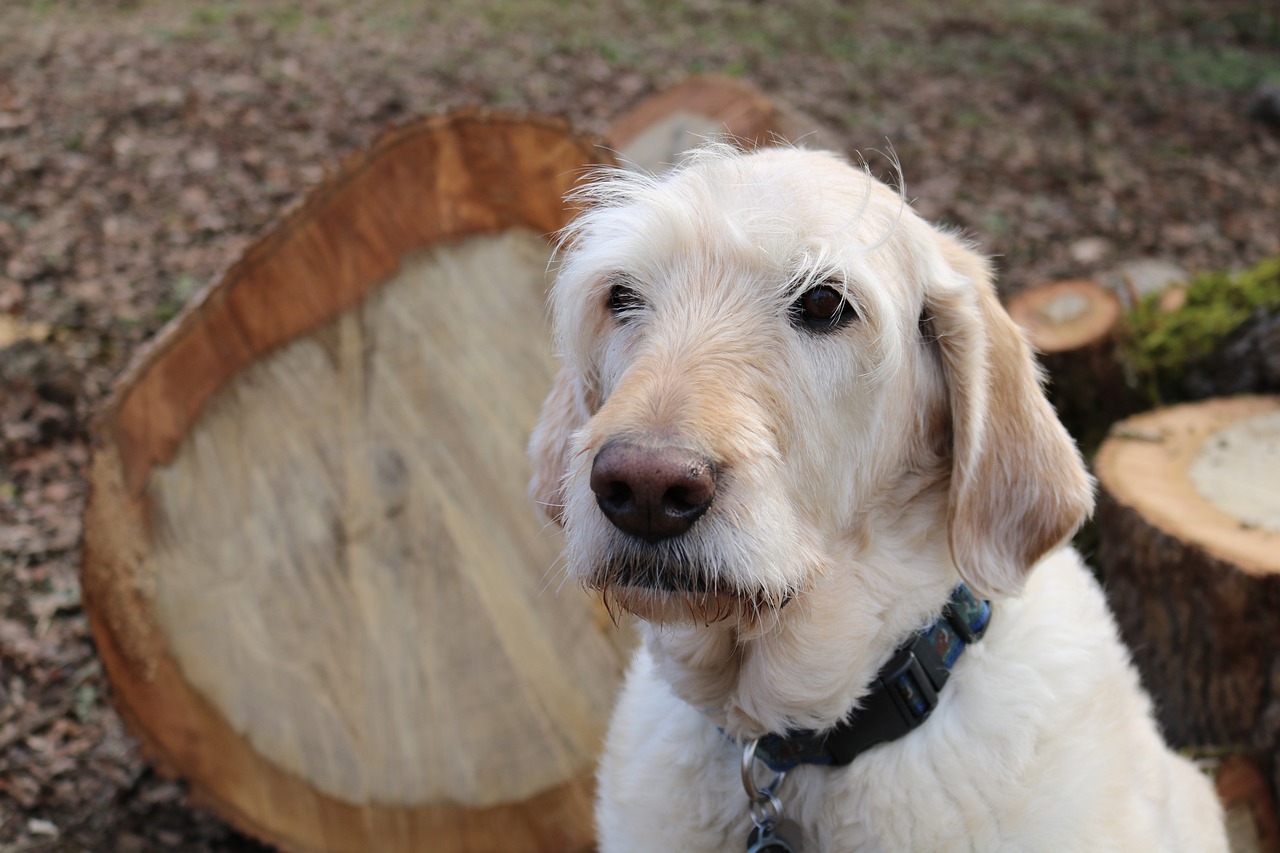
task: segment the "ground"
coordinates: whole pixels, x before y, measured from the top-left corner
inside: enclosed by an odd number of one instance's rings
[[[964,229],[995,257],[1006,290],[1063,276],[1087,275],[1132,258],[1159,256],[1192,271],[1241,267],[1280,253],[1280,8],[1266,0],[1135,0],[1131,2],[1020,0],[765,3],[740,0],[587,0],[482,0],[456,5],[401,0],[222,2],[4,0],[0,5],[0,851],[241,851],[262,849],[185,800],[182,786],[148,770],[115,714],[79,601],[77,562],[91,420],[131,355],[349,151],[367,145],[388,125],[455,106],[480,105],[564,116],[583,132],[603,134],[614,115],[685,74],[711,71],[740,76],[824,124],[883,175],[899,160],[908,193],[925,216]]]

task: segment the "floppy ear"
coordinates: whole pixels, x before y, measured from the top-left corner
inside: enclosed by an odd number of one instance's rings
[[[949,396],[953,442],[948,525],[951,551],[961,575],[976,590],[987,596],[1017,593],[1032,565],[1074,531],[1093,509],[1092,481],[1074,444],[1043,394],[1040,372],[1025,338],[997,300],[988,264],[947,235],[940,235],[945,260],[961,281],[950,286],[936,285],[925,300],[939,348]]]
[[[583,389],[576,370],[564,363],[559,371],[552,389],[543,404],[539,421],[531,436],[528,450],[532,466],[532,475],[528,490],[541,511],[552,521],[561,524],[564,505],[563,478],[567,469],[569,449],[573,433],[587,422],[590,416],[585,403]]]

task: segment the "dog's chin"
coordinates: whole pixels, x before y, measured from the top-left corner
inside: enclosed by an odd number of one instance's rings
[[[750,608],[750,603],[739,594],[724,592],[680,592],[633,586],[608,586],[598,589],[607,608],[612,613],[616,607],[650,623],[659,624],[697,624],[738,623]]]
[[[728,624],[741,630],[766,631],[776,625],[781,611],[800,591],[804,584],[780,574],[765,578],[753,570],[753,565],[727,561],[723,552],[718,559],[709,559],[698,541],[644,543],[625,537],[573,541],[573,528],[566,526],[571,536],[569,573],[586,587],[599,593],[607,609],[616,616],[621,610],[653,624],[707,625]]]
[[[790,599],[791,595],[772,595],[763,590],[747,591],[699,580],[690,584],[687,578],[666,576],[644,584],[619,579],[615,573],[600,572],[587,582],[588,587],[597,591],[611,613],[622,610],[650,623],[672,625],[677,624],[710,626],[723,623],[740,627],[773,622]]]

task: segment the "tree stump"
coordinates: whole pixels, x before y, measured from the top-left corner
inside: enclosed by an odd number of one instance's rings
[[[238,827],[284,849],[302,851],[577,851],[591,848],[592,774],[627,650],[593,597],[562,581],[555,566],[561,543],[527,499],[525,445],[554,368],[543,303],[550,236],[569,219],[562,197],[599,154],[550,120],[468,114],[433,118],[391,133],[322,188],[195,302],[129,370],[96,426],[83,567],[84,604],[121,713],[161,769],[187,779],[194,794]]]
[[[746,81],[715,75],[690,77],[645,99],[616,119],[607,135],[608,144],[617,152],[620,162],[651,173],[660,173],[675,164],[683,153],[695,147],[707,138],[728,136],[741,146],[750,148],[779,140],[795,142],[803,138],[816,147],[831,147],[834,143],[832,135],[795,110],[776,102]]]
[[[1097,563],[1124,636],[1156,701],[1162,726],[1174,744],[1233,744],[1280,758],[1280,397],[1239,397],[1176,406],[1137,416],[1117,424],[1097,455],[1095,469],[1099,483]]]
[[[1014,321],[1024,329],[1049,377],[1047,393],[1059,416],[1072,434],[1087,448],[1096,447],[1111,424],[1137,410],[1137,397],[1128,386],[1117,352],[1123,321],[1120,301],[1114,292],[1091,280],[1074,279],[1045,284],[1022,290],[1009,299],[1007,308]]]

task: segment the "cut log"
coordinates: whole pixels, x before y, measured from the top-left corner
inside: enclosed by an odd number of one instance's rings
[[[561,544],[525,495],[525,443],[552,378],[552,359],[543,303],[550,235],[568,221],[562,197],[599,155],[558,122],[469,113],[426,120],[390,134],[311,197],[181,316],[128,372],[96,426],[83,567],[84,604],[121,713],[161,769],[189,780],[193,793],[238,827],[284,849],[303,851],[571,851],[591,849],[592,770],[621,673],[626,646],[592,596],[562,583],[555,565]]]
[[[1156,701],[1158,715],[1170,739],[1177,744],[1239,744],[1280,758],[1280,397],[1239,397],[1176,406],[1137,416],[1117,424],[1097,455],[1095,469],[1099,484],[1097,564],[1126,641]]]
[[[1095,448],[1111,424],[1137,410],[1139,398],[1128,386],[1118,355],[1119,337],[1123,324],[1120,301],[1115,293],[1092,280],[1074,279],[1045,284],[1022,290],[1009,299],[1007,307],[1011,316],[1025,331],[1049,378],[1047,392],[1059,416],[1072,434],[1087,448]]]
[[[607,135],[608,144],[617,152],[620,162],[654,174],[667,170],[679,160],[681,155],[711,137],[730,138],[743,147],[749,148],[780,140],[797,142],[803,139],[811,147],[833,147],[833,135],[794,109],[778,103],[744,80],[707,74],[688,78],[643,100],[615,120]]]

